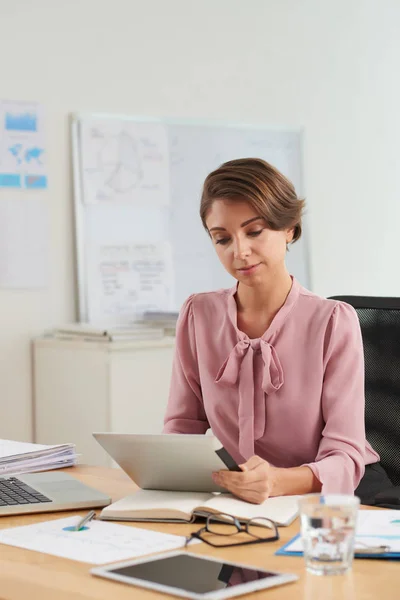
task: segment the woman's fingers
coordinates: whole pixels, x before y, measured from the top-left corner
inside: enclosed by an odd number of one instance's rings
[[[221,471],[218,473],[219,481],[233,485],[241,486],[242,487],[246,487],[254,483],[261,481],[266,478],[266,473],[257,469],[252,471],[244,472],[243,473],[237,472]]]
[[[223,470],[213,474],[213,480],[219,485],[238,497],[249,502],[259,504],[269,497],[270,487],[269,477],[270,469],[270,464],[257,456],[253,456],[245,463],[241,467],[243,472],[234,472]]]
[[[260,457],[256,455],[253,455],[247,462],[240,465],[239,465],[242,470],[245,471],[250,471],[256,469],[260,466],[263,465],[269,465],[269,463],[268,463]]]
[[[260,504],[265,501],[269,497],[267,492],[262,493],[258,490],[253,489],[237,488],[234,487],[229,490],[232,494],[240,499],[256,504]]]

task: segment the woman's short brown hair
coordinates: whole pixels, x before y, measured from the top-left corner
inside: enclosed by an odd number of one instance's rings
[[[244,201],[249,203],[259,215],[264,218],[269,228],[276,231],[294,228],[293,243],[300,238],[302,230],[302,214],[304,206],[304,200],[298,198],[293,184],[276,169],[264,160],[256,158],[244,158],[226,162],[208,175],[204,183],[200,208],[200,214],[203,224],[207,230],[206,217],[214,201],[221,199],[232,201]]]

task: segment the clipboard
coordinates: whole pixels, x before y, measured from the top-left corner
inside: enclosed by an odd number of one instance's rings
[[[354,558],[375,559],[383,559],[396,560],[400,559],[400,551],[392,552],[376,551],[372,552],[368,552],[368,549],[360,551],[356,549],[354,553]],[[296,541],[300,538],[300,534],[297,534],[283,546],[275,552],[275,555],[280,556],[303,556],[303,551],[295,550],[290,550],[290,546]],[[390,541],[390,536],[387,536],[386,540]],[[382,539],[386,536],[380,536],[379,539]],[[359,536],[360,538],[365,536]]]

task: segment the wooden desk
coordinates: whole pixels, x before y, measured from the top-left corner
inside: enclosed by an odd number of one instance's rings
[[[353,569],[344,576],[321,577],[306,573],[302,557],[276,557],[273,553],[298,531],[298,519],[290,527],[280,528],[281,539],[277,543],[216,550],[204,544],[191,546],[191,552],[212,555],[272,570],[297,573],[301,579],[296,583],[255,593],[250,596],[256,600],[260,598],[271,600],[373,600],[377,598],[392,600],[399,599],[400,561],[354,559]],[[0,600],[7,600],[108,600],[115,598],[119,600],[165,600],[170,596],[93,577],[89,573],[91,565],[4,545],[0,547]],[[117,499],[134,491],[135,486],[124,473],[116,469],[80,466],[67,470],[70,474]],[[1,528],[28,524],[74,514],[85,514],[86,510],[73,513],[56,513],[15,517],[0,517]],[[131,525],[185,536],[199,525],[171,524],[133,524]]]

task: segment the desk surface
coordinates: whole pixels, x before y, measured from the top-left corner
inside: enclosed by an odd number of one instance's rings
[[[389,600],[399,599],[400,561],[355,559],[352,571],[343,576],[320,577],[306,573],[302,557],[282,557],[274,556],[275,551],[298,532],[298,519],[290,527],[280,528],[281,539],[277,543],[216,550],[203,544],[192,546],[191,552],[212,555],[277,571],[297,573],[301,579],[296,583],[252,594],[251,599],[266,598],[273,600],[375,600],[380,597]],[[85,599],[108,600],[116,596],[120,600],[159,600],[173,597],[93,577],[89,573],[91,565],[4,545],[0,547],[0,600],[58,600]],[[137,488],[120,469],[81,466],[68,469],[69,473],[86,483],[112,496],[114,501],[133,492]],[[0,528],[33,523],[62,517],[60,512],[47,514],[0,518]],[[132,523],[132,525],[175,534],[186,535],[199,525]],[[62,513],[63,517],[73,514],[85,514],[86,510],[72,513]],[[251,598],[249,594],[241,598]]]

